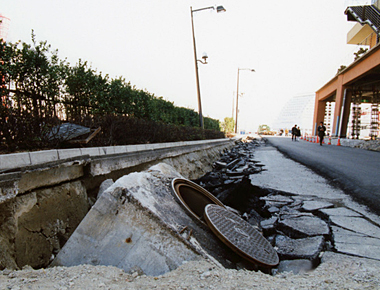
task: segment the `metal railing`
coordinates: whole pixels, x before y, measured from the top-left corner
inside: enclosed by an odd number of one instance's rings
[[[368,24],[377,34],[380,34],[380,13],[378,9],[373,5],[366,5],[364,6],[352,6],[347,8],[347,14],[350,13],[349,17],[351,16],[355,19],[349,19],[352,20],[356,19],[355,20],[364,25],[364,24]]]

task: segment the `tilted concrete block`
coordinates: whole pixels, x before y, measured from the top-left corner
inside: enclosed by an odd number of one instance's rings
[[[205,225],[189,216],[176,199],[171,190],[171,180],[176,177],[182,177],[170,166],[162,163],[152,167],[148,171],[131,173],[118,179],[115,183],[102,194],[52,263],[53,266],[72,266],[81,264],[108,265],[116,266],[130,272],[139,269],[147,275],[160,275],[176,268],[186,261],[198,260],[204,258],[212,259],[217,265],[232,266],[240,260],[237,255],[226,248],[211,232]]]

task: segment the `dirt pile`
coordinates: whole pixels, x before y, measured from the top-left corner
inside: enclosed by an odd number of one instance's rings
[[[46,269],[35,270],[28,268],[21,271],[13,271],[5,270],[0,273],[0,284],[2,289],[58,289],[62,290],[69,289],[108,289],[112,290],[121,289],[253,289],[360,289],[380,289],[380,279],[378,272],[380,261],[357,258],[331,253],[326,253],[322,265],[312,272],[296,275],[292,273],[282,273],[276,276],[272,276],[258,272],[243,270],[236,270],[220,268],[207,261],[195,262],[188,262],[175,270],[164,275],[156,277],[141,275],[137,272],[127,274],[117,267],[94,266],[84,265],[73,267],[58,267]]]

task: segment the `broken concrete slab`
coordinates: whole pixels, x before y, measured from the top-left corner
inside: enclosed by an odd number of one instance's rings
[[[365,235],[371,237],[380,238],[380,228],[376,225],[363,218],[359,217],[336,216],[335,216],[330,216],[330,219],[332,223],[336,225],[345,229],[348,229],[354,232]]]
[[[278,207],[274,206],[270,206],[267,210],[270,214],[275,214],[280,212],[280,209]]]
[[[266,196],[260,197],[260,201],[261,200],[265,201],[265,207],[267,208],[268,212],[272,214],[280,212],[281,209],[285,206],[287,206],[294,203],[294,199],[291,198],[286,196],[280,195],[270,195]]]
[[[362,215],[361,214],[347,208],[343,207],[339,207],[337,208],[322,209],[319,211],[328,216],[338,216],[355,217],[362,217]]]
[[[213,165],[214,168],[218,169],[225,168],[227,165],[227,163],[219,161],[215,161]]]
[[[278,219],[277,217],[271,217],[271,218],[261,221],[261,223],[260,224],[263,231],[266,235],[269,235],[275,232],[275,225]]]
[[[311,216],[304,216],[294,217],[290,216],[283,219],[279,220],[278,224],[278,228],[286,234],[291,237],[296,238],[302,238],[323,235],[328,235],[330,231],[328,225],[324,221],[317,217]]]
[[[100,186],[99,189],[97,196],[97,199],[99,199],[99,198],[102,194],[105,191],[114,184],[114,183],[112,179],[107,179],[103,181]]]
[[[292,239],[286,236],[278,235],[275,239],[275,245],[277,249],[278,254],[284,259],[307,259],[312,260],[316,259],[319,255],[323,248],[324,242],[324,236],[318,236],[300,239]]]
[[[69,240],[57,256],[52,265],[72,266],[81,264],[106,265],[113,265],[123,269],[128,272],[133,268],[139,267],[144,274],[151,275],[160,275],[176,268],[186,261],[198,260],[204,258],[208,258],[227,267],[233,267],[233,263],[241,261],[238,256],[222,244],[205,225],[189,216],[184,210],[174,196],[171,190],[171,182],[174,177],[183,177],[170,166],[165,164],[159,164],[144,172],[132,173],[119,179],[101,195]]]
[[[289,204],[295,201],[294,200],[294,199],[290,197],[282,195],[270,195],[262,197],[259,199],[272,202],[276,202],[284,204]]]
[[[299,200],[295,200],[294,202],[288,205],[288,207],[293,209],[300,210],[303,204],[303,202]]]
[[[316,200],[312,200],[308,201],[304,201],[302,207],[303,210],[310,212],[315,211],[321,209],[329,208],[334,207],[334,204],[328,202]]]
[[[266,167],[267,171],[250,176],[252,185],[264,188],[282,191],[301,196],[308,197],[314,196],[323,199],[328,199],[332,200],[337,199],[347,199],[347,197],[342,190],[339,190],[327,184],[325,179],[306,167],[286,157],[278,151],[276,148],[268,146],[263,146],[255,148],[255,159],[260,160]],[[296,177],[297,182],[293,182]],[[307,182],[302,182],[304,180]]]
[[[308,272],[312,270],[313,269],[313,265],[312,261],[305,259],[298,259],[294,260],[285,260],[281,261],[278,267],[278,271],[279,273],[286,272],[293,272],[293,274],[300,274]]]
[[[380,239],[370,237],[340,228],[341,227],[332,226],[332,230],[334,242],[335,249],[339,252],[352,255],[379,260],[380,260]]]

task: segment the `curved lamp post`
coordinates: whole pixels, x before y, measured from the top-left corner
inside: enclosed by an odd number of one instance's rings
[[[254,69],[244,68],[238,68],[237,81],[237,87],[236,104],[236,111],[235,128],[235,132],[237,135],[237,130],[238,126],[237,128],[238,120],[238,110],[239,112],[238,105],[239,89],[239,74],[240,70],[248,70],[252,72],[256,72],[255,71]]]
[[[224,7],[222,6],[209,6],[211,7],[207,7],[193,10],[191,6],[190,8],[191,12],[192,32],[193,39],[194,59],[195,63],[196,79],[197,90],[198,104],[199,122],[200,128],[204,129],[203,117],[202,113],[201,98],[199,81],[198,66],[198,61],[202,63],[203,64],[207,64],[207,56],[205,53],[202,57],[203,61],[197,59],[196,44],[195,39],[194,26],[193,17],[193,13],[196,12],[209,9],[213,9],[217,11],[217,13],[226,11]]]

